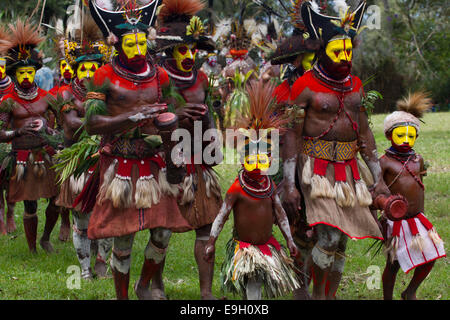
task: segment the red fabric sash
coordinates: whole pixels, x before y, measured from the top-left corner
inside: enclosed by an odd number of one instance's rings
[[[270,249],[268,245],[272,245],[277,251],[280,251],[281,247],[281,246],[276,239],[272,236],[271,236],[267,243],[262,245],[254,245],[253,244],[241,241],[239,241],[239,249],[247,248],[253,245],[254,246],[257,246],[261,252],[265,255],[270,256],[272,256]]]
[[[419,233],[415,219],[413,219],[417,217],[422,224],[426,229],[427,231],[433,228],[433,226],[431,222],[422,214],[424,213],[419,213],[414,217],[406,219],[407,222],[413,236],[417,235]],[[399,237],[400,235],[400,229],[402,224],[402,220],[396,220],[398,221],[394,221],[393,226],[392,236],[395,237]]]
[[[142,159],[128,159],[120,157],[115,157],[118,161],[118,165],[116,175],[119,179],[131,180],[131,172],[134,165],[138,166],[139,172],[139,178],[149,178],[153,176],[150,169],[150,163],[151,161],[155,163],[161,169],[165,167],[164,160],[158,155]]]
[[[346,166],[350,166],[353,176],[354,180],[360,180],[359,170],[358,172],[357,162],[355,158],[345,161],[334,162],[332,161],[316,158],[314,158],[314,166],[313,173],[322,176],[326,176],[326,172],[328,164],[332,163],[334,167],[335,181],[341,181],[345,182],[347,180],[346,173]]]
[[[31,152],[31,150],[17,150],[17,155],[16,160],[17,164],[19,164],[26,165],[29,155]]]

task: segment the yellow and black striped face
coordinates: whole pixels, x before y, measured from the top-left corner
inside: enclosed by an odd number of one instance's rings
[[[256,154],[254,155],[249,155],[244,158],[244,166],[245,170],[250,172],[255,170],[258,169],[262,171],[266,171],[269,169],[270,165],[270,160],[268,155],[266,154]]]

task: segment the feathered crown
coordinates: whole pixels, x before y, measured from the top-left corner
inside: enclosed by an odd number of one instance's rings
[[[156,40],[157,46],[157,51],[162,51],[182,43],[196,43],[199,50],[211,51],[215,50],[215,45],[211,38],[206,33],[203,23],[199,17],[195,15],[204,8],[205,4],[202,0],[163,0],[162,6],[158,15],[158,28]]]
[[[7,63],[7,74],[13,74],[18,67],[25,66],[34,66],[36,70],[42,67],[42,54],[37,50],[37,46],[44,40],[39,34],[37,27],[33,26],[29,21],[25,21],[18,19],[17,21],[8,25],[9,30],[7,31],[10,35],[10,39],[1,42],[0,51],[5,51]]]
[[[138,31],[148,33],[149,28],[155,23],[155,19],[156,12],[161,0],[89,0],[89,8],[92,16],[105,37],[112,43],[116,43],[120,37],[127,33]]]
[[[244,138],[244,144],[237,147],[241,154],[248,155],[246,154],[262,151],[271,154],[272,148],[271,138],[273,130],[277,130],[281,135],[284,131],[283,125],[288,122],[288,118],[276,111],[276,102],[273,96],[275,85],[270,82],[266,82],[253,80],[247,85],[247,91],[249,98],[248,104],[244,106],[241,117],[236,121],[236,126],[240,133]]]
[[[388,134],[395,128],[401,126],[411,126],[415,127],[418,135],[420,128],[420,119],[423,117],[424,113],[432,107],[432,101],[428,93],[420,91],[419,92],[409,93],[407,97],[397,101],[397,110],[386,117],[384,121],[384,133]]]
[[[366,0],[361,1],[355,10],[351,12],[347,4],[343,1],[335,1],[335,10],[339,12],[339,17],[328,16],[315,11],[311,2],[303,2],[301,6],[301,15],[303,22],[307,29],[309,34],[312,39],[321,39],[325,44],[334,38],[341,37],[352,39],[361,31],[360,28],[366,7]]]
[[[89,16],[85,16],[81,29],[69,30],[68,39],[63,39],[64,47],[64,55],[67,62],[74,68],[82,61],[96,61],[101,63],[105,63],[109,62],[112,52],[112,48],[106,44],[102,39],[102,35],[94,20]]]
[[[6,54],[8,48],[10,47],[11,39],[9,32],[2,26],[0,26],[0,57],[4,57],[2,56]]]

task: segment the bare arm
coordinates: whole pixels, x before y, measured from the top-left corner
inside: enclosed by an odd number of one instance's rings
[[[392,195],[391,194],[385,183],[383,178],[383,174],[380,163],[378,157],[375,140],[372,132],[369,126],[367,113],[364,111],[359,112],[359,116],[360,132],[359,132],[361,144],[360,154],[367,165],[372,175],[375,182],[374,186],[374,195],[375,197],[381,194],[388,196]]]
[[[283,235],[287,242],[288,247],[290,251],[291,256],[297,256],[298,252],[298,250],[295,245],[292,237],[288,220],[285,212],[282,206],[279,198],[277,194],[273,198],[274,203],[273,207],[274,207],[275,214],[278,224],[279,227]]]
[[[206,261],[211,261],[215,253],[215,243],[227,220],[237,198],[237,194],[231,193],[227,193],[225,197],[224,201],[220,210],[212,225],[210,237],[205,247],[205,257],[204,257]]]

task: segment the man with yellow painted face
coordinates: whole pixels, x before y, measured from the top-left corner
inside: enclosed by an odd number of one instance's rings
[[[373,238],[382,240],[382,235],[375,218],[369,209],[372,199],[379,195],[390,196],[390,192],[383,179],[377,154],[375,140],[368,124],[368,116],[361,102],[364,92],[361,80],[351,73],[354,39],[359,30],[366,5],[366,1],[361,1],[354,10],[340,11],[338,17],[321,14],[310,2],[303,2],[300,9],[301,19],[307,29],[306,41],[316,45],[317,63],[293,84],[290,95],[290,103],[297,112],[293,121],[293,127],[285,136],[283,152],[285,182],[283,193],[283,203],[289,217],[301,217],[302,199],[304,202],[305,220],[309,229],[305,231],[305,238],[313,239],[310,253],[310,264],[314,276],[312,298],[317,299],[334,299],[344,270],[347,238],[356,239]],[[366,170],[360,170],[364,166],[356,156],[359,151],[364,161]],[[366,175],[367,166],[371,174]]]
[[[0,235],[4,235],[15,231],[16,227],[14,217],[14,213],[15,203],[9,202],[7,204],[6,224],[4,220],[5,206],[5,190],[7,193],[8,187],[8,181],[7,177],[4,173],[0,178]],[[7,53],[0,49],[0,102],[3,97],[13,92],[14,88],[13,82],[6,72],[6,58],[2,57]],[[0,25],[0,39],[7,42],[11,40],[7,31]],[[2,162],[11,149],[10,144],[3,143],[0,147],[5,151],[1,153],[4,155],[0,160]],[[0,119],[0,127],[4,129],[4,120]]]
[[[397,274],[400,268],[406,273],[414,269],[414,274],[406,289],[401,294],[401,298],[405,300],[417,300],[416,291],[430,273],[436,261],[446,255],[442,240],[439,236],[435,228],[425,215],[425,191],[424,180],[427,170],[423,157],[417,153],[413,148],[420,131],[421,119],[432,106],[432,101],[425,92],[413,92],[397,102],[397,110],[386,117],[384,121],[384,131],[386,138],[391,141],[391,146],[380,159],[383,178],[393,194],[398,194],[404,197],[408,203],[408,207],[405,217],[394,217],[384,214],[381,218],[384,233],[387,257],[382,279],[383,283],[383,296],[385,300],[392,300],[394,287]]]
[[[204,3],[199,0],[163,0],[163,6],[158,16],[159,22],[158,35],[156,39],[157,51],[165,53],[165,57],[160,64],[167,73],[174,88],[184,101],[171,101],[179,120],[179,127],[186,129],[194,136],[194,125],[200,125],[202,136],[205,131],[215,126],[209,108],[206,104],[209,82],[208,77],[202,70],[198,70],[195,66],[195,59],[199,50],[210,52],[214,51],[215,47],[210,37],[206,33],[200,18],[194,14],[203,9]],[[198,267],[201,299],[215,299],[212,293],[212,283],[214,271],[214,261],[207,262],[203,260],[204,248],[213,222],[222,203],[222,199],[216,174],[211,167],[218,163],[210,164],[204,163],[202,158],[201,163],[193,163],[186,164],[186,175],[183,182],[185,191],[179,202],[179,206],[182,214],[196,232],[196,238],[194,246],[194,254]],[[152,294],[154,299],[166,299],[162,277],[163,265],[152,279]],[[193,161],[195,152],[202,152],[210,143],[202,142],[201,150],[195,151],[194,142],[192,138],[191,156]]]
[[[86,129],[89,134],[102,136],[102,148],[98,164],[100,190],[98,195],[94,200],[89,191],[80,195],[82,201],[94,202],[87,232],[89,239],[113,238],[111,266],[117,299],[128,299],[128,292],[131,263],[131,255],[135,232],[150,230],[150,237],[144,252],[144,261],[139,278],[134,287],[138,299],[151,299],[149,288],[150,280],[163,261],[172,231],[187,230],[190,226],[180,213],[175,197],[176,189],[173,185],[180,182],[182,169],[173,164],[170,151],[174,144],[170,139],[171,132],[177,125],[176,115],[167,111],[166,99],[163,95],[168,87],[169,81],[167,73],[161,68],[155,65],[147,44],[149,29],[154,23],[154,14],[161,1],[155,0],[116,2],[110,2],[110,6],[105,6],[105,1],[89,1],[90,12],[109,44],[113,45],[118,53],[109,63],[99,68],[95,73],[93,80],[93,88],[87,94],[86,107]]]
[[[79,141],[82,131],[83,119],[86,113],[84,106],[87,94],[86,83],[92,79],[96,71],[105,63],[109,62],[112,50],[102,40],[102,34],[93,20],[89,15],[85,14],[82,26],[83,30],[70,30],[70,34],[76,35],[63,41],[62,45],[65,58],[60,61],[65,61],[67,66],[61,63],[61,72],[68,75],[69,70],[76,70],[73,80],[59,88],[56,101],[62,104],[54,106],[59,112],[58,123],[62,127],[64,136],[64,148],[70,148],[74,143],[82,144],[85,140]],[[98,278],[105,277],[107,268],[106,264],[107,256],[111,248],[112,239],[89,240],[87,236],[87,229],[91,212],[80,212],[80,206],[74,207],[74,201],[79,195],[87,181],[90,171],[82,173],[79,177],[72,176],[62,181],[56,204],[63,208],[61,215],[63,217],[72,213],[74,229],[72,233],[73,243],[81,269],[81,278],[86,279],[93,279],[93,274],[91,267],[91,246],[98,248],[94,269]],[[70,234],[68,229],[61,227],[60,240],[66,240]],[[84,159],[90,155],[83,155]],[[83,33],[83,39],[80,38]]]
[[[47,92],[37,87],[34,78],[37,70],[42,66],[41,55],[36,47],[42,40],[37,29],[29,23],[19,20],[9,25],[11,40],[7,46],[7,56],[6,71],[14,83],[14,91],[3,97],[0,107],[0,116],[4,124],[0,131],[0,142],[11,142],[13,154],[12,174],[9,178],[9,184],[8,201],[15,202],[24,201],[25,212],[23,219],[25,235],[31,252],[36,252],[36,245],[38,218],[37,213],[38,200],[42,198],[49,199],[45,212],[46,220],[43,234],[40,240],[41,247],[48,252],[53,252],[54,250],[50,242],[50,235],[57,221],[59,214],[59,210],[55,203],[55,198],[57,194],[56,179],[51,158],[56,152],[47,137],[55,132],[48,126],[48,116],[51,111],[47,98]]]

